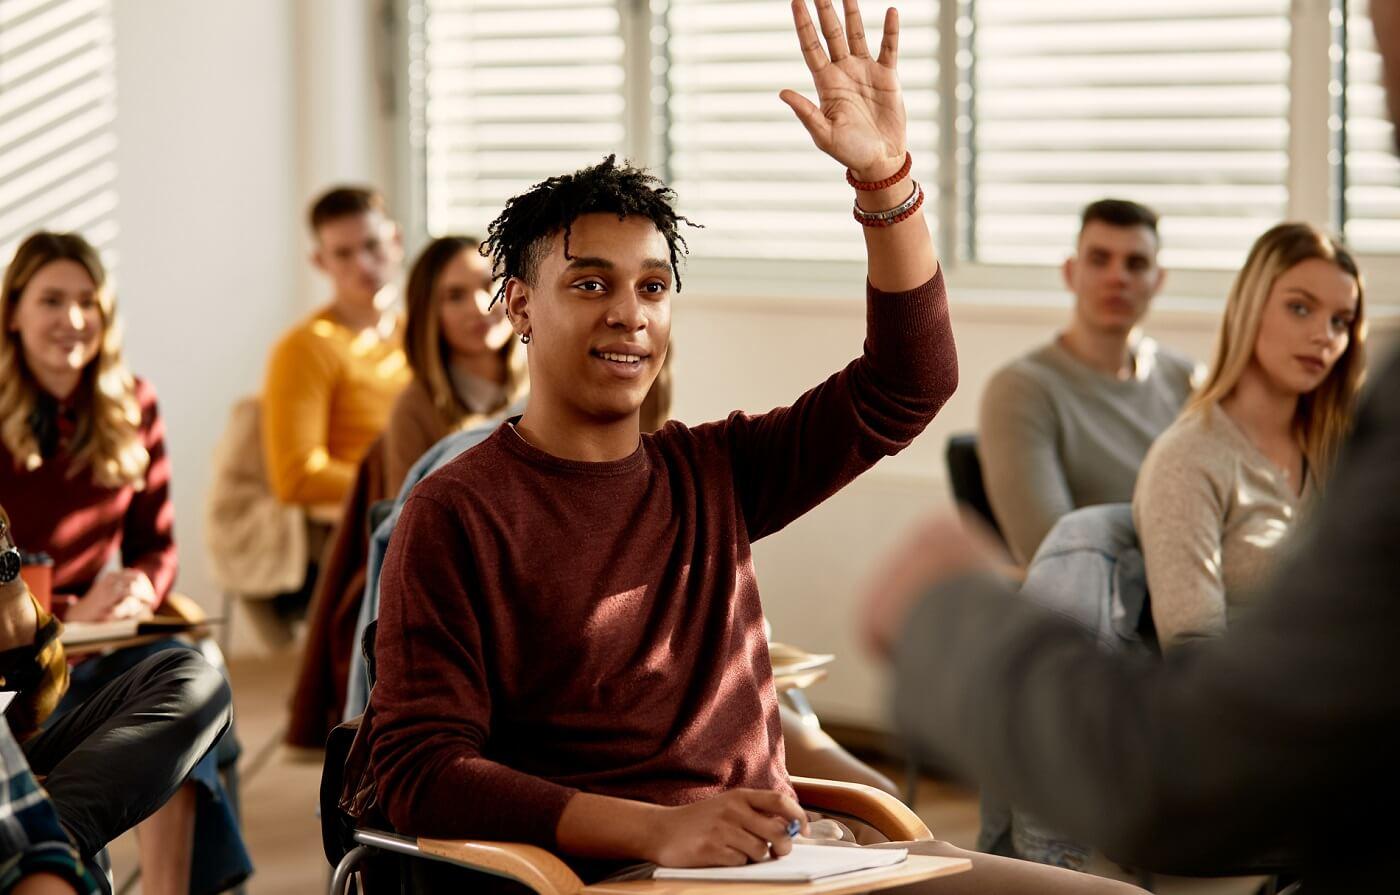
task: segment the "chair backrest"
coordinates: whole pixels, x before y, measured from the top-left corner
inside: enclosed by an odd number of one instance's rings
[[[985,489],[980,460],[977,450],[977,435],[973,433],[963,433],[949,436],[945,453],[946,465],[953,494],[958,501],[972,508],[995,531],[1000,535],[1001,531],[994,515]]]

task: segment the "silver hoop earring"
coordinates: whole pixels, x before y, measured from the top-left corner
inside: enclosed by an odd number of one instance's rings
[[[532,337],[530,333],[526,331],[526,333],[521,334],[520,339],[521,343],[528,345],[531,341]]]

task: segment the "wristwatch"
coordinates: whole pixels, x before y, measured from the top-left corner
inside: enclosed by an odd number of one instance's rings
[[[0,585],[8,584],[18,577],[21,566],[21,555],[12,537],[8,516],[0,506]]]

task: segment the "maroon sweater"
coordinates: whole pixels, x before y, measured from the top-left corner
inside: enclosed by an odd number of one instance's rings
[[[15,540],[23,551],[48,553],[54,560],[53,584],[55,614],[62,616],[68,607],[64,597],[81,597],[110,561],[146,572],[162,601],[172,588],[177,566],[173,529],[173,507],[170,497],[170,468],[164,445],[164,425],[157,408],[155,391],[145,380],[136,379],[136,394],[141,410],[140,436],[150,456],[144,489],[100,487],[93,480],[90,466],[74,471],[65,441],[73,427],[69,409],[60,405],[49,424],[57,428],[56,452],[46,458],[39,468],[30,472],[19,468],[9,451],[0,443],[0,499],[13,521]]]
[[[642,439],[636,452],[619,461],[591,463],[559,459],[532,447],[508,424],[416,487],[395,529],[381,577],[376,682],[366,719],[373,772],[383,808],[394,827],[415,835],[523,841],[553,847],[559,817],[576,790],[666,805],[691,803],[739,786],[790,792],[750,542],[779,530],[920,433],[955,389],[958,369],[941,274],[919,289],[895,295],[869,290],[865,354],[787,407],[690,428],[675,422]]]

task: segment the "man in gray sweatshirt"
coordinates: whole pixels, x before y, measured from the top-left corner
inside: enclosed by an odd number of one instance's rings
[[[1153,440],[1174,420],[1191,391],[1195,363],[1141,335],[1138,328],[1166,275],[1158,263],[1158,215],[1147,207],[1120,199],[1102,199],[1084,208],[1075,254],[1064,262],[1063,277],[1075,300],[1070,324],[1049,343],[1008,364],[995,374],[983,391],[979,422],[979,447],[986,489],[999,527],[1018,565],[1026,565],[1055,522],[1073,509],[1090,505],[1131,501],[1138,468]]]

